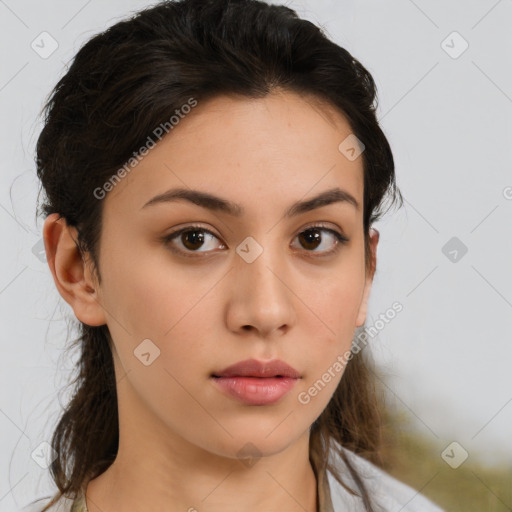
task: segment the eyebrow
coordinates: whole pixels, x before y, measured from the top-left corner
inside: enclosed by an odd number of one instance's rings
[[[184,200],[204,208],[214,211],[225,213],[235,217],[241,217],[244,213],[244,208],[240,205],[229,200],[208,193],[190,189],[182,188],[175,188],[167,191],[154,197],[144,204],[142,209],[152,205],[177,201]],[[337,187],[325,191],[312,198],[302,201],[295,202],[285,211],[285,217],[293,217],[321,207],[336,203],[343,203],[352,204],[358,211],[360,203],[347,191]]]

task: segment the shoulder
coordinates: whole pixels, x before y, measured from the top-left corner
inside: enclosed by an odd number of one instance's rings
[[[399,510],[403,512],[445,512],[440,507],[411,487],[401,482],[362,457],[345,448],[341,447],[348,459],[352,464],[367,487],[379,512],[388,512]],[[339,510],[346,510],[347,505],[352,506],[348,509],[355,512],[363,509],[359,499],[351,494],[339,484],[329,471],[328,476],[332,502],[335,512]],[[333,451],[330,456],[335,465],[342,471],[344,482],[353,489],[357,490],[354,480],[350,476],[342,459]]]
[[[73,503],[73,500],[63,497],[61,497],[56,503],[49,508],[44,512],[71,512]],[[48,496],[47,498],[43,498],[33,501],[24,507],[22,508],[20,512],[42,512],[44,508],[51,500]]]

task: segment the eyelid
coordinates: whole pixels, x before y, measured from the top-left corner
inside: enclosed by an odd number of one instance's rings
[[[340,229],[335,227],[332,223],[323,221],[314,221],[311,223],[307,224],[299,229],[295,235],[296,236],[304,231],[311,229],[318,228],[322,228],[331,231],[335,232],[341,236],[346,237]]]

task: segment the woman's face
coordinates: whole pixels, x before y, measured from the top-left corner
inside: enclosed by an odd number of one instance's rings
[[[328,403],[343,374],[343,354],[350,348],[355,328],[364,322],[371,276],[365,276],[363,221],[363,162],[338,148],[351,133],[350,124],[338,113],[325,114],[325,110],[290,92],[254,100],[220,97],[196,106],[105,196],[99,261],[102,281],[96,288],[98,326],[106,322],[113,338],[120,414],[130,416],[130,428],[154,432],[171,443],[177,440],[218,455],[237,457],[250,448],[264,455],[280,452],[306,433]],[[255,377],[215,379],[228,366],[251,359],[263,362],[279,359],[295,369],[299,378],[285,380],[275,376],[270,380]],[[189,200],[170,197],[174,188],[201,195]],[[324,193],[332,200],[308,202]],[[189,231],[171,238],[172,234],[186,227]],[[336,233],[349,240],[340,242]]]

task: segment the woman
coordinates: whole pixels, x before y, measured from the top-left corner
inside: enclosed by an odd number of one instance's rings
[[[254,511],[439,511],[438,507],[379,468],[379,416],[372,375],[361,349],[352,350],[355,330],[364,326],[380,234],[370,226],[382,215],[384,199],[402,200],[395,183],[392,151],[375,117],[375,83],[361,63],[290,9],[253,0],[185,0],[158,4],[92,38],[81,50],[47,102],[44,128],[37,143],[37,167],[46,198],[43,206],[45,251],[56,286],[79,320],[81,356],[76,391],[59,422],[52,441],[55,457],[49,469],[59,491],[48,504],[31,510],[110,512],[121,510]]]

